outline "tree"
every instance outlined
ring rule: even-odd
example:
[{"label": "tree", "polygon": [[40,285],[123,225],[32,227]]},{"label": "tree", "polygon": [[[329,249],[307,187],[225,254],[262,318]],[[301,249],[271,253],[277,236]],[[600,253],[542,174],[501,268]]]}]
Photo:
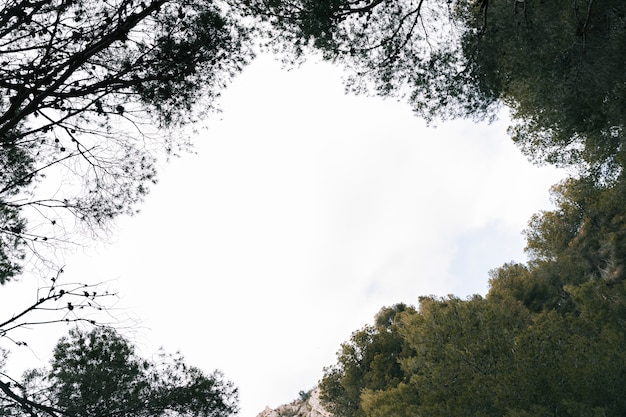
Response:
[{"label": "tree", "polygon": [[38,289],[31,302],[24,307],[15,311],[10,317],[0,320],[0,343],[7,342],[0,349],[0,408],[4,413],[5,409],[28,411],[28,410],[53,411],[46,403],[40,403],[34,398],[29,398],[20,391],[21,384],[18,379],[12,376],[3,369],[10,352],[5,347],[10,344],[19,349],[31,349],[35,344],[27,340],[28,333],[44,326],[49,327],[60,324],[86,324],[92,326],[105,326],[108,320],[112,319],[112,307],[110,301],[116,298],[116,294],[104,289],[102,284],[85,284],[64,282],[61,278],[63,270],[59,270],[57,274],[50,279],[50,285]]},{"label": "tree", "polygon": [[553,187],[552,192],[555,209],[540,212],[532,216],[526,233],[527,243],[526,250],[531,260],[526,264],[506,264],[491,272],[489,297],[501,299],[512,298],[520,301],[530,310],[537,313],[547,309],[573,313],[576,309],[569,288],[597,281],[604,282],[608,287],[625,281],[626,226],[625,197],[626,176],[622,173],[608,185],[599,185],[591,177],[570,178]]},{"label": "tree", "polygon": [[[445,298],[421,297],[418,311],[396,314],[392,320],[377,318],[377,325],[354,333],[350,341],[342,346],[337,365],[328,368],[321,385],[323,398],[330,402],[329,410],[341,410],[344,416],[381,417],[385,416],[406,417],[417,415],[441,416],[470,415],[518,417],[536,415],[552,415],[557,417],[602,416],[622,416],[626,411],[626,402],[623,397],[626,373],[623,345],[626,341],[626,281],[624,271],[625,203],[624,181],[626,174],[622,173],[609,184],[600,185],[588,177],[567,180],[553,188],[555,209],[532,216],[526,235],[530,261],[526,264],[508,263],[491,272],[490,288],[486,297],[474,296],[465,300],[450,296]],[[396,361],[382,360],[374,367],[372,357],[385,350],[381,340],[393,340],[403,351]],[[384,338],[376,339],[377,332],[363,330],[380,328],[380,323],[394,323],[386,328]],[[372,383],[386,380],[392,383]]]},{"label": "tree", "polygon": [[456,14],[454,2],[427,1],[341,0],[306,0],[284,1],[245,0],[232,2],[243,12],[264,22],[270,47],[285,54],[287,60],[299,61],[308,53],[320,52],[325,59],[348,67],[347,84],[352,91],[363,92],[372,87],[378,95],[407,94],[418,115],[427,119],[474,115],[478,118],[490,113],[494,100],[483,95],[461,69],[466,61],[458,44],[464,29],[464,21],[458,25],[451,20]]},{"label": "tree", "polygon": [[626,263],[624,256],[626,228],[625,198],[626,176],[622,174],[608,186],[599,186],[590,178],[569,179],[553,188],[553,197],[557,206],[555,210],[543,212],[532,217],[527,232],[527,250],[531,256],[532,262],[537,264],[554,263],[561,269],[566,284],[577,284],[593,279],[601,279],[623,281]]},{"label": "tree", "polygon": [[605,180],[613,177],[624,163],[624,127],[626,116],[626,76],[623,69],[626,65],[625,2],[618,0],[542,1],[530,0],[512,2],[507,0],[450,1],[416,0],[387,1],[379,0],[298,0],[282,1],[244,0],[245,12],[258,17],[266,23],[271,46],[297,59],[312,51],[320,51],[324,59],[342,64],[348,69],[347,86],[357,91],[371,90],[380,95],[406,95],[418,115],[428,120],[451,117],[491,118],[501,105],[509,106],[514,120],[510,133],[524,153],[534,161],[574,166]]},{"label": "tree", "polygon": [[[0,178],[0,285],[18,276],[26,268],[41,268],[50,287],[40,289],[33,303],[0,324],[0,339],[26,346],[18,330],[38,324],[84,321],[101,326],[87,311],[104,309],[99,298],[112,295],[82,284],[62,285],[57,281],[62,268],[56,261],[56,250],[66,245],[80,242],[80,235],[104,233],[117,216],[134,213],[156,178],[156,165],[159,158],[175,156],[189,146],[185,131],[206,114],[216,109],[216,100],[224,87],[253,56],[249,31],[231,17],[225,3],[207,0],[5,0],[0,3]],[[0,380],[0,401],[17,406],[24,412],[51,412],[59,405],[48,398],[20,395],[17,380],[2,372]],[[177,373],[169,366],[159,376],[203,382],[195,371]],[[50,278],[50,270],[60,272]]]},{"label": "tree", "polygon": [[420,403],[416,414],[435,416],[464,415],[501,416],[516,392],[504,383],[514,366],[515,337],[530,324],[530,312],[520,303],[512,300],[492,301],[479,296],[474,296],[466,300],[450,297],[442,299],[423,297],[420,302],[419,316],[408,318],[400,324],[408,344],[415,352],[415,357],[404,360],[403,367],[414,389],[420,393]]},{"label": "tree", "polygon": [[489,290],[488,295],[489,299],[505,302],[512,300],[520,302],[529,310],[533,312],[538,312],[548,309],[554,308],[558,305],[563,288],[561,283],[550,282],[549,280],[543,280],[541,275],[532,273],[530,268],[526,265],[518,263],[506,263],[500,267],[490,271]]},{"label": "tree", "polygon": [[[400,341],[404,353],[395,360],[381,361],[375,369],[370,366],[372,353],[381,351],[373,338],[359,340],[359,350],[363,355],[345,355],[345,344],[336,364],[321,382],[322,398],[329,402],[329,410],[339,409],[346,416],[384,417],[481,415],[516,417],[536,415],[550,415],[558,417],[601,416],[621,417],[626,410],[623,387],[626,382],[626,361],[623,345],[626,341],[626,283],[615,281],[591,280],[579,285],[568,285],[564,288],[571,300],[571,308],[566,311],[547,309],[534,312],[526,308],[522,302],[501,291],[485,298],[476,295],[468,299],[423,297],[420,301],[419,311],[398,316],[386,337]],[[402,376],[389,384],[377,385],[368,377],[372,375]]]},{"label": "tree", "polygon": [[338,353],[338,363],[325,369],[324,377],[320,383],[321,393],[321,399],[329,411],[336,417],[349,417],[364,416],[361,405],[361,395],[364,389],[381,390],[396,386],[404,380],[404,375],[400,365],[400,359],[408,354],[403,338],[398,334],[396,327],[400,315],[416,313],[414,309],[403,304],[397,304],[391,307],[382,308],[376,317],[376,322],[374,326],[366,326],[362,329],[353,333],[350,341],[341,345],[341,349]]},{"label": "tree", "polygon": [[41,252],[47,247],[57,247],[68,241],[76,241],[76,227],[93,232],[106,228],[110,221],[121,214],[132,214],[156,178],[155,162],[158,155],[173,155],[188,146],[181,129],[215,107],[215,100],[224,86],[252,57],[248,31],[230,17],[224,5],[205,0],[117,0],[104,2],[92,0],[5,0],[0,6],[0,195],[0,284],[20,273],[26,256],[40,256],[45,262],[51,259]]},{"label": "tree", "polygon": [[96,328],[88,332],[75,328],[56,345],[50,368],[26,371],[21,387],[23,402],[2,405],[9,415],[32,415],[100,417],[131,416],[181,416],[194,415],[208,417],[227,417],[237,412],[237,389],[218,372],[207,375],[197,368],[186,365],[180,355],[161,354],[156,362],[138,357],[129,341],[110,328]]}]

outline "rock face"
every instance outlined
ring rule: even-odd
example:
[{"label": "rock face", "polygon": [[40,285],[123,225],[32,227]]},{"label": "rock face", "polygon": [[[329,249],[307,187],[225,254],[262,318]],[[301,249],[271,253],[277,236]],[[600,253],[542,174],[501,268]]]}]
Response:
[{"label": "rock face", "polygon": [[317,386],[304,398],[292,401],[290,404],[282,405],[274,409],[268,407],[256,416],[259,417],[333,417],[330,413],[325,410],[321,404],[319,397],[319,389]]}]

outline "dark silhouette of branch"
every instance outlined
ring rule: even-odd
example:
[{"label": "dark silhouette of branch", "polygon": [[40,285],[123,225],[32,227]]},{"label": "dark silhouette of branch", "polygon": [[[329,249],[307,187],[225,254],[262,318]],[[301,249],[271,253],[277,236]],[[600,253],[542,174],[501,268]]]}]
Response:
[{"label": "dark silhouette of branch", "polygon": [[[60,276],[64,270],[60,268],[55,277],[51,278],[52,284],[48,287],[42,287],[38,289],[35,302],[16,313],[11,317],[0,323],[0,338],[7,338],[17,345],[26,346],[27,342],[14,340],[9,333],[15,329],[49,324],[85,322],[91,325],[98,326],[97,321],[83,316],[77,312],[86,310],[101,311],[107,309],[99,300],[106,298],[116,297],[116,294],[105,291],[97,291],[101,284],[58,283]],[[34,313],[40,311],[60,313],[57,317],[42,319],[27,319]]]}]

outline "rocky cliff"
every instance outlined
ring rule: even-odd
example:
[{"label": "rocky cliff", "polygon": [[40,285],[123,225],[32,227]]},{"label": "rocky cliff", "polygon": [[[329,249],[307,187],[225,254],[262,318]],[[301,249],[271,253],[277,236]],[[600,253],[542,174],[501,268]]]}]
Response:
[{"label": "rocky cliff", "polygon": [[332,417],[331,414],[324,409],[320,402],[319,395],[319,388],[316,387],[308,394],[301,396],[302,398],[295,400],[289,404],[282,405],[274,409],[268,407],[256,416],[259,417]]}]

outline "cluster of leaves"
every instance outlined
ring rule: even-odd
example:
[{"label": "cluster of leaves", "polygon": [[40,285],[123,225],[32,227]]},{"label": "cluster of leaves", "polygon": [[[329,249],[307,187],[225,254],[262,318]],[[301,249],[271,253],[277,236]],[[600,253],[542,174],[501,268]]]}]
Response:
[{"label": "cluster of leaves", "polygon": [[180,355],[161,354],[153,361],[139,357],[131,343],[111,328],[98,327],[87,333],[75,328],[56,345],[50,369],[34,369],[26,372],[21,382],[15,382],[19,392],[11,391],[5,383],[0,384],[0,389],[11,394],[2,398],[0,404],[4,416],[76,416],[103,417],[180,416],[227,417],[237,412],[237,389],[218,372],[207,375],[197,368],[188,366]]},{"label": "cluster of leaves", "polygon": [[537,1],[511,2],[489,1],[484,12],[486,23],[479,37],[469,33],[464,36],[465,54],[474,53],[477,58],[472,61],[471,71],[485,94],[500,98],[512,109],[515,122],[511,129],[512,137],[524,152],[534,160],[564,165],[584,163],[592,174],[613,176],[625,162],[623,158],[624,127],[626,120],[626,76],[623,69],[626,65],[626,3],[616,0],[587,0],[578,2],[560,1],[547,2]]},{"label": "cluster of leaves", "polygon": [[325,403],[328,410],[336,417],[346,416],[363,417],[363,411],[360,406],[361,392],[365,389],[383,390],[388,388],[397,386],[404,378],[404,373],[400,366],[400,361],[411,356],[412,351],[398,332],[396,318],[403,314],[414,314],[416,310],[403,304],[399,304],[389,308],[383,308],[376,317],[375,326],[367,326],[353,333],[350,342],[342,344],[341,349],[338,354],[338,364],[325,369],[325,378],[320,382],[321,398]]},{"label": "cluster of leaves", "polygon": [[307,54],[320,52],[325,59],[348,67],[347,85],[350,90],[363,93],[371,86],[378,95],[409,94],[417,113],[428,120],[472,114],[478,117],[487,113],[494,103],[474,87],[461,68],[465,60],[458,46],[463,30],[450,18],[454,14],[452,2],[417,0],[395,1],[373,0],[332,0],[320,1],[310,0],[280,1],[244,0],[235,2],[243,12],[265,23],[266,33],[270,48],[285,55],[286,60],[298,61]]},{"label": "cluster of leaves", "polygon": [[[626,215],[624,202],[626,178],[622,173],[611,186],[599,187],[588,178],[566,181],[555,188],[557,208],[534,216],[527,231],[530,260],[527,264],[506,264],[491,272],[490,289],[486,297],[475,296],[470,299],[422,297],[417,310],[401,305],[383,309],[377,319],[377,324],[355,332],[349,342],[342,345],[337,364],[328,368],[321,383],[322,399],[336,417],[440,416],[471,415],[516,417],[542,415],[565,417],[600,415],[617,417],[626,414],[626,400],[623,395],[626,378],[626,273],[623,266],[626,261]],[[383,326],[378,322],[381,316],[389,317]]]},{"label": "cluster of leaves", "polygon": [[348,85],[358,91],[369,86],[379,95],[407,95],[417,114],[429,120],[453,117],[490,118],[501,105],[509,106],[514,120],[511,130],[513,138],[525,154],[535,161],[578,167],[583,171],[612,179],[624,164],[623,148],[626,111],[626,76],[623,69],[626,65],[626,4],[620,0],[543,1],[537,0],[453,0],[445,2],[430,0],[328,0],[324,1],[302,0],[277,1],[243,0],[244,11],[266,23],[271,46],[298,59],[309,51],[320,51],[325,59],[342,64],[348,69]]},{"label": "cluster of leaves", "polygon": [[[0,5],[0,187],[0,283],[20,273],[24,257],[45,247],[77,239],[72,224],[96,231],[106,227],[110,220],[121,214],[132,214],[156,178],[155,162],[158,154],[176,153],[188,144],[177,130],[215,108],[215,101],[226,84],[251,58],[248,31],[228,16],[227,11],[213,2],[201,0],[100,1],[88,0],[7,0]],[[48,181],[41,181],[47,173]]]}]

